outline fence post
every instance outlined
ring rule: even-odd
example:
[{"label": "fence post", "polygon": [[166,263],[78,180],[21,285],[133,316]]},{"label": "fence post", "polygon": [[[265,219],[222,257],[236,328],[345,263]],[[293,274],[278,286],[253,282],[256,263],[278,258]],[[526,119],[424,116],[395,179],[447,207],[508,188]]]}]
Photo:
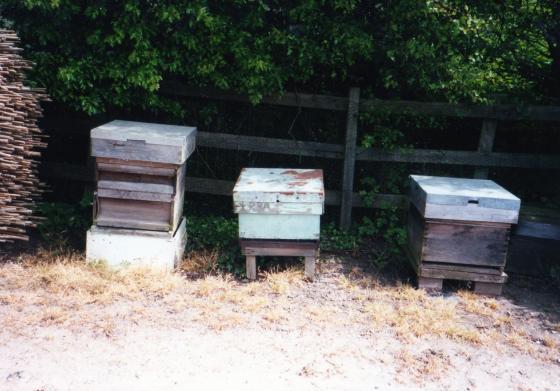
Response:
[{"label": "fence post", "polygon": [[[484,119],[482,125],[479,141],[478,152],[491,152],[493,148],[495,136],[497,125],[497,119]],[[474,174],[474,178],[483,179],[488,179],[489,169],[486,167],[476,167]]]},{"label": "fence post", "polygon": [[352,87],[349,91],[348,108],[346,126],[345,153],[344,158],[342,184],[342,192],[340,216],[340,227],[345,230],[349,229],[351,225],[352,205],[352,200],[354,176],[356,152],[358,116],[359,112],[359,107],[360,89],[357,87]]}]

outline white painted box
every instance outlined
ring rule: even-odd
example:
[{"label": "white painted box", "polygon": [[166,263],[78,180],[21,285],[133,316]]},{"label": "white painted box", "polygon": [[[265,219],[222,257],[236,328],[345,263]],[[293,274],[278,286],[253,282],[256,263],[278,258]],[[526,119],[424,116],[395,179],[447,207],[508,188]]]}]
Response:
[{"label": "white painted box", "polygon": [[425,219],[434,219],[500,223],[517,224],[520,206],[520,199],[491,180],[410,175],[410,201]]},{"label": "white painted box", "polygon": [[186,231],[186,221],[183,217],[181,224],[175,233],[129,229],[124,229],[94,226],[87,232],[86,257],[87,262],[104,262],[111,267],[119,267],[131,265],[151,266],[171,270],[179,264],[182,258],[185,248],[187,236]]},{"label": "white painted box", "polygon": [[316,240],[320,238],[320,216],[324,211],[324,195],[323,172],[317,169],[292,169],[244,168],[233,190],[234,212],[239,215],[239,238],[244,239]]}]

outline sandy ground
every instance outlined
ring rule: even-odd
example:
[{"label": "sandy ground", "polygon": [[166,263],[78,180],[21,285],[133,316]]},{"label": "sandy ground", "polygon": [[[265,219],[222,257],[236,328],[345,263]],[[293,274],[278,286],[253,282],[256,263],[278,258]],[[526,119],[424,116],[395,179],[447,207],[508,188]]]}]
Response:
[{"label": "sandy ground", "polygon": [[225,276],[204,276],[197,278],[153,275],[146,271],[115,275],[82,265],[79,259],[60,266],[59,261],[25,266],[6,264],[0,267],[0,390],[188,390],[192,389],[267,390],[293,389],[306,390],[560,390],[560,324],[557,292],[537,289],[519,282],[508,285],[504,297],[499,299],[479,298],[467,292],[450,292],[441,297],[428,296],[410,286],[395,284],[372,275],[350,261],[327,256],[320,264],[319,278],[313,283],[303,282],[300,268],[262,275],[256,284],[233,280]]}]

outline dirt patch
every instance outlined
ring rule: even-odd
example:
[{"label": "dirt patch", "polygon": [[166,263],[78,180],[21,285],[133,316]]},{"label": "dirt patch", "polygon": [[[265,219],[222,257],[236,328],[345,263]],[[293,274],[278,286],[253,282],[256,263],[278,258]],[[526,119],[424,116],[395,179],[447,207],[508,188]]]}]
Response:
[{"label": "dirt patch", "polygon": [[201,275],[199,270],[212,264],[212,253],[190,254],[182,268],[189,273],[167,273],[138,268],[110,271],[100,265],[87,265],[80,254],[40,253],[0,266],[0,389],[16,390],[125,389],[170,389],[226,387],[236,389],[346,389],[350,390],[392,389],[464,390],[489,389],[550,390],[560,389],[560,311],[556,292],[525,291],[526,286],[508,285],[502,298],[479,297],[467,291],[452,292],[438,297],[429,296],[409,285],[389,282],[367,272],[354,260],[325,255],[319,263],[318,278],[314,283],[305,283],[301,266],[262,274],[257,282],[240,281],[227,275]]}]

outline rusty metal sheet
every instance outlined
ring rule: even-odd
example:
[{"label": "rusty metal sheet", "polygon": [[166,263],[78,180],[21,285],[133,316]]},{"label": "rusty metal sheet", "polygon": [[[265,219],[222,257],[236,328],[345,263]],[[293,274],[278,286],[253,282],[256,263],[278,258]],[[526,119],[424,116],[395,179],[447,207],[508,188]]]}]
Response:
[{"label": "rusty metal sheet", "polygon": [[234,203],[242,202],[265,203],[324,203],[324,193],[323,174],[322,170],[316,169],[249,168],[243,169],[233,190],[233,195]]}]

